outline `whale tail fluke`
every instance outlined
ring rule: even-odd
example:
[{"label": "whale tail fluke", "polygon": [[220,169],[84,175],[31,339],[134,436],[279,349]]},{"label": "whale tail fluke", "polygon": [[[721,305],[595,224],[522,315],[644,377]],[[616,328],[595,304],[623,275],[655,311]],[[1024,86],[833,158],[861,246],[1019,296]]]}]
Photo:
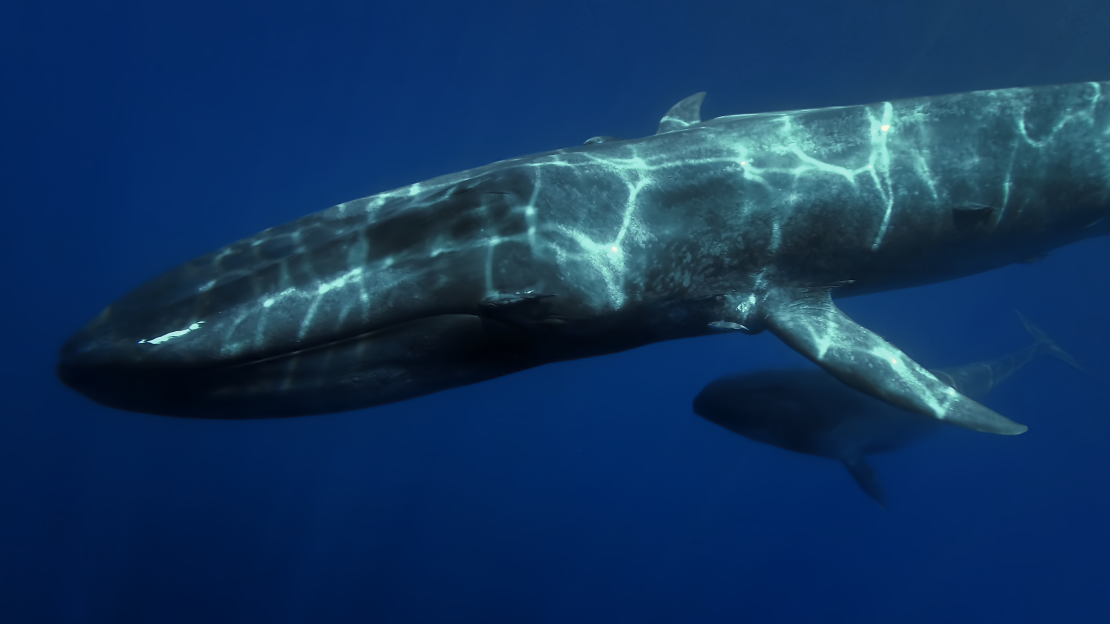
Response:
[{"label": "whale tail fluke", "polygon": [[1046,333],[1035,325],[1022,313],[1015,309],[1015,313],[1023,324],[1028,333],[1033,337],[1036,342],[1037,350],[1036,355],[1045,355],[1057,358],[1087,375],[1091,375],[1081,364],[1065,351]]}]

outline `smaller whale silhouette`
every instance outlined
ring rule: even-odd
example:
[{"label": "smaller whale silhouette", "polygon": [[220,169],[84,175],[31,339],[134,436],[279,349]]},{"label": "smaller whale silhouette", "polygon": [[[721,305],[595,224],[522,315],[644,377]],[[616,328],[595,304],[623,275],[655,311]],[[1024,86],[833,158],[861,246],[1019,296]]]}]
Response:
[{"label": "smaller whale silhouette", "polygon": [[[752,440],[796,452],[830,458],[841,462],[866,494],[886,510],[887,500],[880,482],[866,459],[868,455],[897,449],[947,426],[944,422],[899,409],[846,386],[820,369],[787,369],[721,377],[708,384],[693,401],[694,412],[703,418]],[[1047,355],[1058,358],[1080,370],[1080,365],[1051,339],[1019,312],[1019,317],[1035,341],[1033,345],[992,361],[930,371],[938,378],[959,392],[977,401],[985,399],[993,389],[1038,356]]]}]

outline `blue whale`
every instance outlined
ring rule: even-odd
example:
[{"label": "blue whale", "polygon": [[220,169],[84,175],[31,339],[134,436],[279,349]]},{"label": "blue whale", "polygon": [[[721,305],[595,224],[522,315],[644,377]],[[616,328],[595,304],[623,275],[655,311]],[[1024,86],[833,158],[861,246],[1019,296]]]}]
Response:
[{"label": "blue whale", "polygon": [[[882,485],[867,460],[868,455],[895,450],[946,427],[943,421],[926,418],[893,407],[845,386],[818,369],[786,369],[721,377],[707,384],[693,401],[693,412],[709,421],[749,439],[798,453],[820,456],[841,462],[864,492],[886,509],[887,503]],[[1028,347],[993,360],[930,371],[962,394],[978,401],[986,399],[991,391],[1039,356],[1053,356],[1080,370],[1079,364],[1019,312],[1019,317],[1036,342]]]},{"label": "blue whale", "polygon": [[662,341],[722,331],[771,332],[847,385],[909,411],[976,430],[1011,435],[1027,430],[953,389],[887,341],[845,316],[832,298],[934,283],[1037,258],[1062,245],[1110,231],[1110,82],[977,92],[841,107],[700,119],[701,93],[674,105],[652,136],[632,140],[598,137],[581,146],[506,160],[345,203],[269,229],[177,267],[123,296],[76,333],[62,348],[56,373],[64,383],[99,403],[124,410],[185,417],[236,418],[295,416],[363,408],[402,400],[562,360],[602,355]]}]

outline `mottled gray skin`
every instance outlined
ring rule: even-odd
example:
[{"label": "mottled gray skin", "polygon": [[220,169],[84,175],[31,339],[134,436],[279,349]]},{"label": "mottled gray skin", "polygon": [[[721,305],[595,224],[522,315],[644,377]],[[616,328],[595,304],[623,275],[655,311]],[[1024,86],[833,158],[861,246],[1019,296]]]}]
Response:
[{"label": "mottled gray skin", "polygon": [[223,418],[288,416],[354,409],[401,400],[559,360],[593,356],[724,329],[754,333],[767,328],[845,383],[922,414],[995,433],[1020,433],[1024,428],[956,393],[891,345],[838,312],[829,297],[894,289],[952,279],[1040,256],[1057,247],[1110,230],[1110,82],[980,92],[838,108],[731,116],[700,122],[701,93],[675,105],[653,136],[629,141],[601,136],[586,145],[504,161],[343,204],[263,232],[178,267],[115,302],[64,345],[58,369],[61,380],[97,401],[121,409],[182,416]]},{"label": "mottled gray skin", "polygon": [[[943,421],[927,418],[894,407],[850,388],[817,369],[788,369],[721,377],[708,384],[693,401],[693,412],[709,421],[752,440],[795,452],[833,459],[845,466],[864,492],[885,508],[887,503],[881,483],[866,460],[868,455],[899,449],[946,426]],[[1078,368],[1078,364],[1043,333],[1022,317],[1024,323],[1037,342],[1029,347],[994,360],[932,371],[935,375],[966,396],[976,400],[985,400],[992,390],[1041,354],[1056,357]]]}]

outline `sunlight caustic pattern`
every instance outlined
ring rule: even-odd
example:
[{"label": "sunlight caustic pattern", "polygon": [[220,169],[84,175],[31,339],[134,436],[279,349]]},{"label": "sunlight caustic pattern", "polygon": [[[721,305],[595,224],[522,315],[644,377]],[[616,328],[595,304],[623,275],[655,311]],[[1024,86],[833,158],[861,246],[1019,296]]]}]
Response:
[{"label": "sunlight caustic pattern", "polygon": [[[1014,435],[1026,429],[958,394],[884,340],[837,311],[830,295],[876,292],[943,281],[1034,258],[1068,242],[1109,233],[1105,218],[1110,207],[1110,106],[1103,83],[966,93],[864,105],[700,119],[701,93],[673,105],[653,136],[628,141],[600,135],[577,147],[510,159],[345,203],[263,232],[171,270],[113,304],[66,347],[73,361],[116,357],[151,371],[151,380],[178,370],[197,371],[197,393],[228,408],[236,401],[252,402],[262,411],[343,409],[408,398],[554,361],[587,357],[720,330],[773,333],[843,381],[892,403],[974,429]],[[304,399],[297,407],[283,404],[292,393]]]},{"label": "sunlight caustic pattern", "polygon": [[[174,297],[195,299],[199,311],[207,298],[232,298],[228,313],[186,334],[173,333],[200,321],[200,312],[168,320],[161,343],[143,339],[144,347],[212,334],[227,357],[261,346],[275,333],[310,342],[314,335],[370,326],[382,310],[427,303],[449,269],[473,263],[486,299],[568,285],[581,291],[590,306],[612,310],[656,296],[640,275],[652,252],[684,236],[659,222],[661,196],[699,184],[729,188],[734,195],[699,199],[698,209],[716,215],[725,226],[712,233],[714,241],[690,241],[686,265],[707,262],[704,256],[733,245],[732,253],[775,255],[790,247],[811,218],[818,198],[843,210],[842,226],[868,240],[859,244],[862,253],[881,251],[895,223],[909,215],[949,211],[954,198],[937,176],[965,175],[971,184],[977,170],[994,185],[990,228],[998,227],[1013,202],[1015,165],[1038,161],[1018,154],[1047,151],[1076,132],[1110,132],[1098,125],[1104,106],[1101,84],[1089,83],[1081,105],[1067,107],[1048,120],[1034,89],[1016,89],[965,94],[944,102],[932,98],[859,106],[728,116],[708,121],[671,114],[663,134],[630,141],[604,140],[597,144],[508,160],[344,203],[234,244],[188,265],[196,285],[173,284]],[[383,254],[373,230],[405,217],[426,232],[405,232],[413,244]],[[763,275],[737,275],[737,319],[740,324],[761,303]],[[996,132],[988,151],[950,147],[981,132]],[[519,191],[480,186],[508,173],[526,181]],[[690,285],[693,270],[676,260],[672,283]],[[554,265],[528,282],[517,277],[524,267],[550,262]],[[462,196],[472,202],[452,214],[439,212],[439,206]],[[967,118],[951,129],[936,120],[957,114]],[[1095,156],[1110,177],[1110,148]]]}]

